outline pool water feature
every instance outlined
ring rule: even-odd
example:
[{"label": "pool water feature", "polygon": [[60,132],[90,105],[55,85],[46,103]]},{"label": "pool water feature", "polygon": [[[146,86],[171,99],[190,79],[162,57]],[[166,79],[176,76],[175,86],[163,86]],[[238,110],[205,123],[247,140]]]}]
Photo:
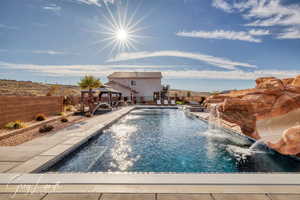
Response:
[{"label": "pool water feature", "polygon": [[129,113],[99,135],[81,147],[47,170],[49,172],[163,172],[186,173],[227,173],[250,172],[300,172],[300,162],[292,158],[285,156],[279,154],[266,148],[249,149],[253,142],[247,138],[224,130],[219,128],[214,128],[206,123],[194,117],[188,115],[183,111],[179,109],[137,109]]}]

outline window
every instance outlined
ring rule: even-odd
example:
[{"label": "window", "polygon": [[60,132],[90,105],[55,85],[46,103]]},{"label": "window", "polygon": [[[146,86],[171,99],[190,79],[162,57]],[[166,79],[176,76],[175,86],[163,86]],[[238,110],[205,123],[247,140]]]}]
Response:
[{"label": "window", "polygon": [[136,86],[136,81],[135,80],[131,80],[131,86]]}]

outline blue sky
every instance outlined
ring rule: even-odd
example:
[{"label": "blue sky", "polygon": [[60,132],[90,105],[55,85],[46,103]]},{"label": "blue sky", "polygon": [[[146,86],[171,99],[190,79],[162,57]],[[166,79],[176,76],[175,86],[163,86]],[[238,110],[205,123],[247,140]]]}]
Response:
[{"label": "blue sky", "polygon": [[[106,76],[114,71],[162,71],[164,76],[164,83],[170,84],[172,88],[205,91],[248,88],[254,86],[254,80],[260,76],[293,77],[300,73],[300,2],[295,0],[144,0],[1,0],[0,7],[0,79],[30,80],[39,82],[73,84],[86,74],[93,74],[106,83]],[[116,24],[131,32],[128,37],[136,42],[128,42],[129,46],[119,49],[115,40],[116,25],[112,27],[115,18]]]}]

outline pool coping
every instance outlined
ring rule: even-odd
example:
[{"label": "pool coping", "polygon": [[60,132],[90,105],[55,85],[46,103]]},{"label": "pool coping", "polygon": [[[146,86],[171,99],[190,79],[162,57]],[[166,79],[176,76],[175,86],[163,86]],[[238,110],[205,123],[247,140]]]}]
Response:
[{"label": "pool coping", "polygon": [[[120,192],[126,192],[126,188],[132,192],[148,191],[173,192],[181,188],[180,192],[206,191],[215,192],[221,190],[231,192],[262,192],[262,189],[267,192],[292,192],[290,187],[295,187],[300,190],[300,174],[296,173],[238,173],[234,174],[230,173],[139,173],[112,173],[108,172],[68,173],[33,173],[47,168],[65,156],[109,126],[119,119],[133,110],[139,108],[158,108],[162,107],[167,108],[166,106],[134,106],[122,108],[121,110],[112,112],[112,115],[99,115],[105,118],[110,117],[108,120],[102,121],[102,123],[96,127],[89,128],[86,133],[81,136],[77,135],[50,148],[41,152],[32,158],[9,170],[8,173],[0,173],[0,192],[9,192],[17,189],[22,185],[32,185],[38,188],[44,185],[62,185],[61,192],[69,192],[76,188],[76,191],[81,191],[80,185],[85,186],[82,191],[85,193],[87,188],[97,188],[97,191],[108,191],[112,190]],[[175,108],[173,105],[169,108]],[[279,186],[280,190],[276,189]],[[211,187],[216,189],[209,189]]]},{"label": "pool coping", "polygon": [[247,174],[127,174],[121,173],[117,174],[103,173],[71,173],[69,174],[0,174],[0,193],[93,193],[97,192],[106,193],[273,193],[277,194],[288,193],[299,193],[300,189],[300,174]]}]

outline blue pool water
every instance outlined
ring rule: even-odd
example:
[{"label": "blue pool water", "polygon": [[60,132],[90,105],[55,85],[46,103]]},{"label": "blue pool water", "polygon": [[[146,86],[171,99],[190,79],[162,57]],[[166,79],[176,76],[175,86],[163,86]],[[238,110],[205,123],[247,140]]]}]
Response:
[{"label": "blue pool water", "polygon": [[187,173],[204,172],[220,172],[224,173],[241,172],[300,172],[300,162],[291,158],[283,156],[264,148],[253,150],[248,150],[252,142],[246,138],[218,130],[208,130],[208,124],[196,118],[187,115],[182,110],[172,109],[141,109],[133,111],[121,119],[94,139],[53,166],[47,171],[62,172],[183,172]]}]

